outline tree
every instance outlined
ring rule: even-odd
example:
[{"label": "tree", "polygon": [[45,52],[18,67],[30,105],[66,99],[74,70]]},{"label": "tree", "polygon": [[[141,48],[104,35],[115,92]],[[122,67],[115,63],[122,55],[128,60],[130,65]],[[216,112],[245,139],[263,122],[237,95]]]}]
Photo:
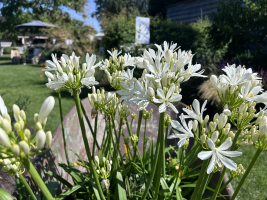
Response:
[{"label": "tree", "polygon": [[227,1],[221,1],[217,10],[217,13],[213,13],[211,17],[213,21],[212,25],[209,29],[209,33],[212,44],[216,47],[219,47],[223,45],[232,40],[229,46],[229,54],[234,55],[239,53],[243,53],[245,49],[247,49],[252,46],[259,52],[263,50],[267,50],[267,39],[266,41],[267,29],[266,25],[267,23],[267,0],[263,0],[251,1],[247,0],[245,1],[239,0],[237,1],[231,0]]},{"label": "tree", "polygon": [[[21,31],[17,28],[15,26],[19,24],[28,22],[32,20],[39,20],[45,16],[51,19],[51,13],[63,12],[59,7],[64,6],[73,9],[77,12],[82,12],[87,1],[88,0],[78,0],[80,1],[72,0],[2,0],[3,6],[1,9],[1,13],[5,20],[0,20],[0,36],[7,35],[12,39],[16,39],[18,34]],[[55,19],[51,21],[57,21],[56,17]],[[29,30],[24,29],[25,32]]]}]

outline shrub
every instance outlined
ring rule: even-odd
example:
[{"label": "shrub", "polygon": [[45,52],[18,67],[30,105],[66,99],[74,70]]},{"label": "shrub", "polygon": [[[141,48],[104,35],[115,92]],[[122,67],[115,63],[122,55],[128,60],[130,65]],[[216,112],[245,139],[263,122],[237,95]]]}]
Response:
[{"label": "shrub", "polygon": [[10,54],[11,52],[11,50],[18,50],[18,48],[12,47],[4,47],[3,49],[3,53],[6,54]]}]

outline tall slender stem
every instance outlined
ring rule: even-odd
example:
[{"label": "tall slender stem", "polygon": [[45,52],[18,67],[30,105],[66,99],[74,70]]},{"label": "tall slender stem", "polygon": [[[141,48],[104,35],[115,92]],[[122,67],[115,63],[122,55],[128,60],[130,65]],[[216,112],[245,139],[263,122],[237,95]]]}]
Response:
[{"label": "tall slender stem", "polygon": [[167,126],[165,130],[166,130],[165,133],[165,137],[163,136],[164,139],[163,144],[164,142],[163,153],[162,151],[163,155],[163,164],[162,162],[163,166],[162,168],[163,178],[165,178],[165,150],[167,139],[168,134],[168,130],[169,126]]},{"label": "tall slender stem", "polygon": [[22,175],[19,175],[19,178],[22,183],[23,183],[30,195],[32,200],[37,200],[37,199],[34,194],[30,187],[25,179]]},{"label": "tall slender stem", "polygon": [[61,101],[61,92],[59,92],[58,95],[59,102],[60,114],[61,123],[62,131],[63,140],[65,155],[67,162],[68,166],[69,164],[69,159],[66,146],[65,133],[63,118],[62,106]]},{"label": "tall slender stem", "polygon": [[146,154],[146,148],[147,142],[145,142],[146,140],[146,135],[147,123],[147,119],[145,119],[145,125],[144,132],[143,147],[143,162],[145,160]]},{"label": "tall slender stem", "polygon": [[164,156],[163,156],[165,148],[164,147],[164,122],[165,112],[160,114],[160,127],[158,135],[160,135],[160,150],[159,161],[157,167],[158,165],[158,171],[155,181],[156,179],[155,186],[155,190],[154,199],[156,199],[158,198],[158,194],[160,185],[160,181],[162,169],[164,160]]},{"label": "tall slender stem", "polygon": [[93,155],[92,153],[93,157],[95,153],[95,147],[97,140],[96,141],[97,131],[97,126],[98,116],[98,112],[95,118],[94,134],[95,138],[93,144]]},{"label": "tall slender stem", "polygon": [[245,180],[250,172],[255,163],[259,156],[262,151],[261,149],[258,149],[255,154],[252,160],[249,165],[249,166],[246,170],[236,189],[235,190],[235,191],[232,197],[231,196],[231,200],[234,200],[238,193],[245,181]]},{"label": "tall slender stem", "polygon": [[[164,121],[164,117],[165,113],[161,113],[160,116],[159,127],[158,131],[158,135],[156,147],[156,151],[154,155],[153,163],[151,173],[149,179],[147,183],[146,188],[142,196],[142,200],[146,199],[146,197],[149,191],[150,186],[154,177],[157,166],[160,149],[160,146],[162,135],[161,133],[160,135],[161,125],[163,126]],[[159,175],[160,177],[160,172]]]},{"label": "tall slender stem", "polygon": [[203,161],[199,177],[197,181],[196,186],[193,193],[191,197],[191,200],[196,200],[200,191],[199,191],[204,180],[203,180],[205,177],[206,171],[208,164],[209,160],[208,159]]},{"label": "tall slender stem", "polygon": [[[138,146],[140,131],[141,127],[141,123],[143,115],[143,110],[139,111],[138,123],[137,130],[136,134],[138,138],[138,140],[136,145]],[[133,160],[135,160],[136,154],[136,150],[134,150]],[[132,130],[132,127],[131,128]]]},{"label": "tall slender stem", "polygon": [[28,157],[26,157],[22,159],[22,162],[24,166],[31,176],[31,177],[37,185],[40,190],[47,200],[54,199],[53,197],[46,186],[42,179],[32,164]]},{"label": "tall slender stem", "polygon": [[[211,200],[217,199],[216,198],[219,192],[224,176],[226,172],[226,168],[224,167],[220,176],[219,180],[217,184],[214,192],[212,198],[211,196]],[[231,146],[230,150],[235,150],[235,145],[240,134],[242,130],[240,129],[239,129],[236,134],[233,140],[232,146]]]},{"label": "tall slender stem", "polygon": [[103,200],[105,200],[105,198],[99,182],[99,179],[94,168],[93,158],[92,158],[88,142],[86,133],[83,119],[83,115],[82,113],[80,100],[78,90],[73,90],[74,97],[76,105],[76,107],[78,115],[80,126],[82,133],[83,140],[84,144],[88,159],[90,168],[90,172],[92,172],[94,179],[96,183],[97,188],[100,195],[100,198]]}]

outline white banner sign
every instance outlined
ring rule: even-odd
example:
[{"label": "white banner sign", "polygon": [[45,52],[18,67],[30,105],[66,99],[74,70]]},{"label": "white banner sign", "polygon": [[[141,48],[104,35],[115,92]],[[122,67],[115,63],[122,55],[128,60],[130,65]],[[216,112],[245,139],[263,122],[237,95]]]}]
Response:
[{"label": "white banner sign", "polygon": [[136,43],[143,44],[149,44],[150,40],[150,32],[149,28],[150,22],[150,18],[142,17],[136,17]]}]

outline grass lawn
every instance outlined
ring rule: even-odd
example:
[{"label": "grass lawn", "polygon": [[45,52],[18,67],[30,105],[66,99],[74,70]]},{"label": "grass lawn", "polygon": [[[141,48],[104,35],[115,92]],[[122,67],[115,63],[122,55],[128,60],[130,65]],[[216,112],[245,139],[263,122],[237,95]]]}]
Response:
[{"label": "grass lawn", "polygon": [[[45,84],[48,81],[44,74],[41,70],[42,66],[38,65],[29,64],[25,65],[20,65],[12,64],[10,60],[10,55],[3,55],[0,59],[0,94],[4,100],[7,107],[10,112],[13,103],[23,96],[28,96],[30,103],[27,107],[26,111],[27,119],[27,123],[28,127],[34,128],[35,124],[33,119],[34,113],[38,113],[42,104],[46,97],[50,96],[54,96],[56,104],[53,110],[50,114],[47,121],[46,130],[51,130],[53,133],[57,127],[60,123],[59,111],[58,98],[57,99],[58,94],[47,88]],[[63,115],[65,115],[75,103],[69,92],[62,93]],[[81,96],[81,98],[86,98],[86,90]]]}]

